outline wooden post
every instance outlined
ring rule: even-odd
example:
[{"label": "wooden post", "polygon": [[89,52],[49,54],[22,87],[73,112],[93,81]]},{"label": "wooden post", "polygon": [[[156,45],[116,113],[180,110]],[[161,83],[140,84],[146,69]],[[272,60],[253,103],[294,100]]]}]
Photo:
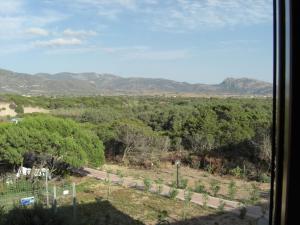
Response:
[{"label": "wooden post", "polygon": [[46,202],[48,208],[49,206],[49,198],[48,183],[48,172],[46,169]]},{"label": "wooden post", "polygon": [[55,214],[57,211],[57,199],[56,186],[54,186],[53,189],[53,210]]},{"label": "wooden post", "polygon": [[72,183],[72,197],[73,211],[73,219],[76,220],[76,187],[75,183]]}]

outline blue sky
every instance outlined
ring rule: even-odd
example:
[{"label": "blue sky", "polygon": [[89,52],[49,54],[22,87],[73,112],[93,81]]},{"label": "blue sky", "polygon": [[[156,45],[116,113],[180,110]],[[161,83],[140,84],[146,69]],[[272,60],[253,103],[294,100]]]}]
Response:
[{"label": "blue sky", "polygon": [[272,0],[0,0],[0,68],[10,69],[18,72],[35,73],[42,72],[55,73],[64,71],[73,72],[87,72],[110,73],[126,77],[158,77],[194,83],[218,83],[227,77],[248,77],[272,82]]}]

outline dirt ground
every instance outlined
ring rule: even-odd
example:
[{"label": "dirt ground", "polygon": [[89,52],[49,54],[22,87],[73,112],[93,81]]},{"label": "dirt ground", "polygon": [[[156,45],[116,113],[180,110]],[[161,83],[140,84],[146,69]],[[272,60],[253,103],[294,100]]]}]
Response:
[{"label": "dirt ground", "polygon": [[[191,203],[187,207],[184,202],[179,200],[173,200],[169,198],[150,193],[116,185],[112,185],[108,186],[108,184],[94,179],[85,177],[83,178],[75,177],[71,177],[71,182],[75,182],[76,184],[77,197],[79,205],[95,202],[95,199],[100,199],[109,202],[109,207],[104,208],[107,210],[111,210],[113,215],[114,211],[119,213],[114,217],[123,217],[124,221],[129,218],[139,221],[143,224],[148,225],[153,225],[157,224],[158,215],[164,210],[167,212],[167,220],[173,225],[213,225],[217,224],[221,225],[248,225],[252,219],[248,218],[240,219],[238,215],[231,213],[226,213],[204,207]],[[89,211],[89,216],[93,216],[93,212]],[[184,210],[186,210],[186,216],[184,220]]]},{"label": "dirt ground", "polygon": [[[179,172],[180,178],[188,180],[188,187],[195,188],[195,183],[200,180],[205,187],[206,190],[210,191],[210,184],[212,180],[218,180],[220,187],[219,196],[228,196],[228,185],[232,180],[236,183],[237,189],[235,200],[243,202],[249,198],[249,193],[251,189],[251,184],[255,184],[259,187],[261,194],[261,202],[263,203],[268,202],[268,198],[270,187],[270,183],[260,183],[253,181],[249,181],[237,178],[229,175],[225,176],[219,176],[214,174],[210,174],[206,171],[193,169],[188,167],[180,167]],[[105,164],[101,169],[117,174],[120,173],[125,176],[130,176],[141,179],[148,178],[154,181],[158,179],[162,179],[164,183],[170,185],[176,181],[176,168],[174,165],[170,165],[164,168],[146,169],[136,168],[132,168],[120,165],[114,164]]]},{"label": "dirt ground", "polygon": [[[9,103],[6,103],[0,102],[0,116],[9,116],[13,117],[17,115],[17,114],[14,110],[9,108]],[[36,113],[49,113],[49,110],[43,109],[44,108],[35,107],[28,106],[24,107],[24,112],[25,114]]]}]

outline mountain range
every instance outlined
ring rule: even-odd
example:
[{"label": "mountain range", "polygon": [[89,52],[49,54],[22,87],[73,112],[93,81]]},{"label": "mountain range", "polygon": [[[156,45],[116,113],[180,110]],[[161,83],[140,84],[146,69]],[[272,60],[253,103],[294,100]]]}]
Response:
[{"label": "mountain range", "polygon": [[246,78],[227,78],[222,82],[218,84],[193,84],[185,82],[180,82],[166,79],[146,78],[139,78],[135,77],[127,78],[109,74],[87,73],[68,73],[66,72],[54,74],[42,73],[34,74],[18,73],[11,71],[0,69],[0,93],[10,93],[26,95],[113,95],[161,95],[165,94],[176,95],[200,95],[217,96],[224,95],[229,96],[244,95],[248,96],[252,95],[259,96],[272,96],[272,84],[267,82]]}]

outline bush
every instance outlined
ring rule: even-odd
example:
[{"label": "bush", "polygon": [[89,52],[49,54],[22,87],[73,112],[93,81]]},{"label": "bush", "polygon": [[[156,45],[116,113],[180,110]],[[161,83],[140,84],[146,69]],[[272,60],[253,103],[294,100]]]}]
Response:
[{"label": "bush", "polygon": [[220,190],[220,182],[214,179],[212,180],[211,180],[210,184],[210,188],[213,196],[216,197],[218,193]]},{"label": "bush", "polygon": [[201,182],[203,181],[198,180],[200,181],[196,181],[195,184],[195,186],[194,191],[198,193],[206,193],[205,185]]},{"label": "bush", "polygon": [[143,180],[144,184],[144,190],[147,192],[149,192],[152,186],[152,180],[148,178],[146,178]]},{"label": "bush", "polygon": [[243,177],[243,173],[242,169],[238,166],[237,167],[231,170],[230,169],[230,174],[234,176],[239,178]]},{"label": "bush", "polygon": [[254,183],[253,184],[252,182],[251,187],[249,191],[249,202],[250,204],[254,204],[258,203],[260,195],[258,194],[260,194],[259,191],[260,191],[258,186]]},{"label": "bush", "polygon": [[169,192],[169,198],[174,200],[177,196],[179,192],[176,188],[172,187]]},{"label": "bush", "polygon": [[155,181],[157,190],[157,194],[161,194],[163,190],[163,180],[159,178],[159,179]]},{"label": "bush", "polygon": [[228,195],[229,199],[233,200],[235,198],[237,190],[236,182],[232,180],[228,185]]},{"label": "bush", "polygon": [[23,106],[19,105],[17,105],[16,109],[15,107],[15,112],[18,114],[23,114],[24,113],[24,109]]}]

